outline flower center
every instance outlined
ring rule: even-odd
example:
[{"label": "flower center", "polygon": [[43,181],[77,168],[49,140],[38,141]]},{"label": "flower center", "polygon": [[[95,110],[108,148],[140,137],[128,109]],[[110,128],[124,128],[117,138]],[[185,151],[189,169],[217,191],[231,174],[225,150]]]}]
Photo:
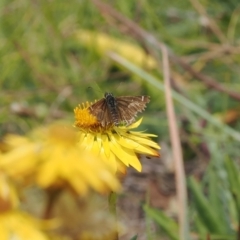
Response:
[{"label": "flower center", "polygon": [[75,123],[74,125],[79,128],[83,131],[89,132],[104,132],[107,130],[112,128],[114,126],[110,125],[106,126],[108,127],[103,127],[96,117],[90,113],[89,109],[88,109],[90,105],[89,102],[84,103],[86,104],[83,103],[75,108],[74,110],[75,118]]}]

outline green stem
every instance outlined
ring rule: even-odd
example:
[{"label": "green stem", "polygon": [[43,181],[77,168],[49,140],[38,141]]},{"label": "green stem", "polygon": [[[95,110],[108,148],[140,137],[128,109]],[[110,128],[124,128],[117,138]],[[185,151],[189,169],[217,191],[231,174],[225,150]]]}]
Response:
[{"label": "green stem", "polygon": [[50,219],[51,217],[53,207],[56,202],[57,199],[60,195],[62,191],[57,189],[58,190],[47,190],[47,201],[45,209],[43,214],[43,218],[46,219]]},{"label": "green stem", "polygon": [[[110,192],[109,195],[108,199],[109,205],[109,210],[114,217],[116,226],[117,228],[117,208],[116,210],[117,202],[117,194],[114,192]],[[118,234],[117,232],[114,240],[118,240],[119,239]]]}]

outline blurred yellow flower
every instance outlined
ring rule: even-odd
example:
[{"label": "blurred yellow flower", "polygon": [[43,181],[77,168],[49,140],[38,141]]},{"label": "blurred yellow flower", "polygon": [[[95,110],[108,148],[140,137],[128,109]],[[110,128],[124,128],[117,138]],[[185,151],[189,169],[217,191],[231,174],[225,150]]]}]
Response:
[{"label": "blurred yellow flower", "polygon": [[93,49],[97,52],[104,57],[105,57],[108,52],[115,52],[137,65],[139,66],[143,66],[148,69],[153,69],[157,68],[158,65],[155,60],[152,56],[146,53],[142,47],[140,47],[133,43],[126,41],[122,39],[118,39],[106,34],[102,33],[99,31],[93,32],[95,31],[89,31],[81,29],[75,32],[76,37],[81,43],[87,47],[92,50]]},{"label": "blurred yellow flower", "polygon": [[40,229],[40,223],[33,218],[26,214],[19,211],[8,211],[0,214],[0,239],[3,240],[17,239],[28,240],[49,240],[49,239]]},{"label": "blurred yellow flower", "polygon": [[39,147],[37,143],[32,141],[31,140],[30,138],[11,134],[6,137],[5,140],[8,146],[8,151],[4,154],[3,154],[1,159],[0,160],[0,170],[1,170],[14,178],[27,182],[28,178],[34,176],[36,171],[39,160],[38,157],[36,157]]},{"label": "blurred yellow flower", "polygon": [[145,154],[153,156],[159,156],[158,148],[160,149],[159,145],[151,140],[150,137],[156,137],[155,135],[134,131],[130,131],[137,127],[141,124],[142,119],[139,120],[131,125],[127,126],[118,126],[110,125],[103,127],[97,120],[94,116],[92,116],[88,110],[89,105],[91,104],[88,103],[77,106],[74,110],[75,116],[75,126],[79,129],[80,137],[80,144],[86,149],[93,152],[98,156],[99,156],[106,162],[116,171],[125,172],[126,167],[133,166],[136,170],[141,171],[142,167],[140,162],[136,154]]},{"label": "blurred yellow flower", "polygon": [[23,180],[27,179],[31,183],[35,183],[43,188],[55,187],[56,188],[69,187],[76,192],[82,195],[85,195],[90,187],[97,191],[102,192],[109,190],[117,191],[120,186],[114,174],[114,172],[109,166],[109,165],[98,159],[92,154],[80,147],[78,143],[78,135],[72,126],[62,123],[56,123],[46,127],[40,128],[34,131],[27,137],[23,137],[12,135],[6,138],[6,141],[10,144],[11,150],[3,155],[0,161],[0,169],[2,169],[13,178]]}]

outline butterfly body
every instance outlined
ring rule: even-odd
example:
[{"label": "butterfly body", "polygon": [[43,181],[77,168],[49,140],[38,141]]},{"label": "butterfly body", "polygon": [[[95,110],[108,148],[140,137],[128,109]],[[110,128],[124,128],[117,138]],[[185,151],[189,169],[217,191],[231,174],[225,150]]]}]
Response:
[{"label": "butterfly body", "polygon": [[128,125],[134,122],[136,116],[138,112],[142,112],[145,109],[146,105],[150,100],[149,96],[126,96],[114,97],[112,93],[105,93],[104,98],[91,105],[89,108],[90,113],[96,117],[101,124],[102,126],[115,125],[119,125],[123,124]]},{"label": "butterfly body", "polygon": [[116,125],[118,124],[119,114],[118,115],[117,101],[115,97],[114,98],[113,94],[109,93],[105,93],[105,95],[104,95],[107,105],[108,109],[114,124]]}]

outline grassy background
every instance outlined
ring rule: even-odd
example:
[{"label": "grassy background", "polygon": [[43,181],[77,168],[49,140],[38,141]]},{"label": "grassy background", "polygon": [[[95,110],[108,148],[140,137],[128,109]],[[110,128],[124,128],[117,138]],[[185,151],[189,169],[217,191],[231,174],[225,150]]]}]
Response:
[{"label": "grassy background", "polygon": [[[104,20],[95,6],[90,1],[74,1],[70,4],[66,2],[50,1],[43,2],[39,1],[1,1],[1,25],[0,42],[1,76],[0,80],[2,100],[0,118],[3,124],[2,133],[9,131],[26,131],[30,127],[52,117],[51,106],[55,104],[57,109],[67,115],[71,114],[72,108],[82,101],[97,99],[106,91],[111,91],[118,95],[141,94],[148,94],[159,98],[159,93],[145,84],[134,81],[134,77],[116,67],[105,57],[98,54],[96,47],[87,48],[78,40],[71,35],[75,30],[84,29],[105,33],[123,40],[138,44],[128,36],[123,34],[109,22]],[[206,19],[197,12],[189,1],[141,1],[137,2],[119,1],[114,4],[118,11],[137,22],[140,26],[146,29],[168,45],[174,53],[185,58],[198,69],[215,78],[226,86],[235,90],[240,90],[238,66],[239,57],[236,53],[214,56],[215,52],[220,51],[223,46],[217,37],[207,26]],[[175,81],[181,83],[181,87],[187,97],[200,106],[214,114],[218,113],[222,114],[230,109],[238,107],[238,103],[227,96],[207,88],[204,84],[191,78],[189,74],[179,69],[173,69]],[[234,11],[238,12],[237,1],[232,1],[227,4],[222,1],[201,2],[206,11],[216,23],[228,40],[227,44],[238,45],[239,39],[238,22],[233,25]],[[26,104],[33,112],[37,112],[37,118],[26,119],[9,113],[9,108],[14,102]],[[162,105],[156,104],[153,100],[146,113],[157,114],[163,120],[154,125],[158,132],[167,125],[162,123],[167,120],[163,117],[164,97],[162,97]],[[161,73],[156,68],[149,72],[161,79]],[[63,94],[65,98],[61,101],[57,98]],[[238,121],[233,124],[239,126]]]},{"label": "grassy background", "polygon": [[[107,57],[99,53],[97,46],[88,46],[75,37],[73,33],[81,29],[89,30],[95,33],[105,33],[110,37],[117,38],[124,47],[127,42],[142,47],[141,43],[133,39],[121,29],[117,28],[112,18],[107,21],[91,1],[37,1],[17,0],[13,1],[1,0],[0,5],[0,79],[1,95],[0,114],[0,136],[8,132],[24,133],[40,124],[50,122],[55,119],[64,118],[74,122],[73,110],[79,103],[96,99],[102,96],[105,91],[112,92],[116,95],[133,95],[146,94],[150,95],[152,100],[144,115],[144,123],[143,128],[159,136],[159,141],[169,144],[168,122],[165,112],[164,94],[149,84],[115,64]],[[170,1],[143,0],[139,1],[108,1],[114,8],[168,45],[172,52],[185,60],[197,70],[216,79],[220,83],[227,88],[240,92],[239,70],[240,54],[240,28],[239,17],[240,7],[238,0],[222,1],[200,1],[202,7],[197,6],[198,1],[176,0]],[[203,175],[203,186],[207,185],[213,172],[216,171],[219,178],[219,188],[222,184],[223,195],[229,195],[224,164],[225,158],[239,162],[239,142],[229,137],[221,128],[217,128],[186,107],[176,102],[176,110],[181,131],[181,137],[185,162],[193,161],[191,174],[195,174],[195,161],[202,161],[208,166],[196,174]],[[188,72],[184,71],[178,66],[172,64],[171,68],[175,89],[199,107],[222,121],[224,126],[230,126],[236,133],[240,128],[239,117],[240,113],[239,102],[224,94],[209,88],[202,82],[192,77]],[[138,66],[147,71],[161,81],[162,77],[161,69],[157,67],[149,69],[142,65]],[[214,32],[208,19],[203,14],[207,14],[218,30]]]}]

